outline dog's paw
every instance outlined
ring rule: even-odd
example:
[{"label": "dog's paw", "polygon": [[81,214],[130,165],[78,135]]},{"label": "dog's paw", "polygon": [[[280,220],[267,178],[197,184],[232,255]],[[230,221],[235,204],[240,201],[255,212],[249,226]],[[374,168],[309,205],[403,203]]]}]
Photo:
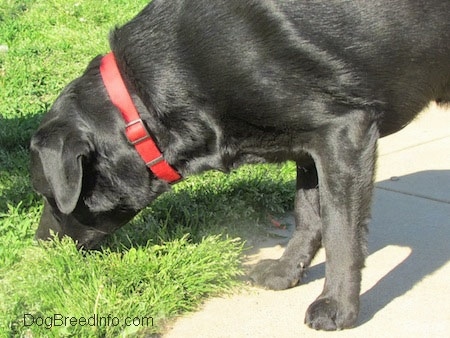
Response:
[{"label": "dog's paw", "polygon": [[284,290],[296,286],[300,281],[303,268],[302,266],[294,267],[287,262],[283,262],[279,260],[263,260],[256,265],[252,270],[249,277],[253,283],[272,290]]},{"label": "dog's paw", "polygon": [[338,302],[331,298],[323,298],[317,300],[310,305],[306,313],[305,324],[314,329],[329,331],[340,330],[353,327],[355,325],[358,311],[351,310],[347,310],[340,308]]}]

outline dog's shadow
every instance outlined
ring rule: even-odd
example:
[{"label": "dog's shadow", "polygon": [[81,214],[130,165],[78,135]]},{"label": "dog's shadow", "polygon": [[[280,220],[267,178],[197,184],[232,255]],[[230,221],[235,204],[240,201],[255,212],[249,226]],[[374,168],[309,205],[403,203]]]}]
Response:
[{"label": "dog's shadow", "polygon": [[[403,296],[422,280],[435,272],[450,261],[450,171],[446,170],[420,172],[390,180],[376,183],[372,213],[372,220],[369,226],[369,255],[366,265],[366,270],[371,270],[370,277],[363,271],[363,286],[365,274],[371,283],[376,280],[372,286],[364,288],[361,297],[361,306],[358,325],[362,325],[369,321],[381,310],[397,298]],[[310,268],[305,283],[324,278],[325,270],[325,263],[320,263]],[[371,263],[380,268],[378,275]],[[436,290],[436,298],[440,292]]]},{"label": "dog's shadow", "polygon": [[393,245],[392,253],[396,252],[395,247],[401,247],[403,258],[393,257],[387,265],[397,262],[393,269],[381,277],[376,284],[362,294],[361,299],[361,312],[359,320],[359,326],[371,319],[379,311],[395,299],[405,294],[423,279],[439,269],[450,260],[450,170],[437,170],[420,172],[398,178],[398,180],[377,182],[372,214],[372,221],[369,226],[369,255],[377,254],[382,255],[382,251]]}]

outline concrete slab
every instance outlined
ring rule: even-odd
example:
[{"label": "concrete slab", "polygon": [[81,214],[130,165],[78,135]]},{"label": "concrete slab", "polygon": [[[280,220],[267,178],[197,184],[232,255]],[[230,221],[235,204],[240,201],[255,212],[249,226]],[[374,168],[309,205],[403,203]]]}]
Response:
[{"label": "concrete slab", "polygon": [[[212,299],[206,302],[200,311],[186,316],[169,325],[166,337],[327,337],[332,336],[341,337],[450,337],[450,121],[450,111],[433,108],[401,132],[382,140],[379,146],[380,157],[369,238],[369,254],[363,274],[360,317],[354,329],[331,333],[313,331],[303,324],[304,314],[308,306],[321,292],[324,280],[324,253],[322,249],[314,260],[302,285],[293,289],[277,292],[252,288],[232,296]],[[278,258],[282,253],[286,240],[282,238],[277,242],[273,240],[252,258]]]},{"label": "concrete slab", "polygon": [[446,138],[450,137],[450,110],[432,103],[429,107],[422,112],[413,122],[399,132],[383,138],[379,141],[379,155],[381,156],[397,152],[420,145]]}]

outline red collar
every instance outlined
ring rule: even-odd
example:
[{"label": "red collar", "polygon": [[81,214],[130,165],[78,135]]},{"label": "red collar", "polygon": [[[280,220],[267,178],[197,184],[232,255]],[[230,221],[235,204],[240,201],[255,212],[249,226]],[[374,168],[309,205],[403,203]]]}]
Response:
[{"label": "red collar", "polygon": [[120,111],[126,123],[125,133],[129,141],[135,148],[148,167],[156,177],[169,183],[174,183],[181,179],[181,175],[164,159],[163,155],[158,148],[155,142],[149,134],[130,96],[121,76],[113,53],[111,52],[102,58],[100,67],[100,71],[104,84],[112,102]]}]

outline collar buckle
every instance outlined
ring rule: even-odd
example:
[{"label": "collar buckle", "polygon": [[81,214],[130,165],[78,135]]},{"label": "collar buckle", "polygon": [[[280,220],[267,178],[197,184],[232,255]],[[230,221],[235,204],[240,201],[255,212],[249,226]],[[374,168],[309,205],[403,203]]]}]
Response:
[{"label": "collar buckle", "polygon": [[147,129],[144,124],[142,120],[139,118],[128,123],[125,128],[125,133],[127,137],[130,144],[134,146],[150,138],[150,136]]}]

